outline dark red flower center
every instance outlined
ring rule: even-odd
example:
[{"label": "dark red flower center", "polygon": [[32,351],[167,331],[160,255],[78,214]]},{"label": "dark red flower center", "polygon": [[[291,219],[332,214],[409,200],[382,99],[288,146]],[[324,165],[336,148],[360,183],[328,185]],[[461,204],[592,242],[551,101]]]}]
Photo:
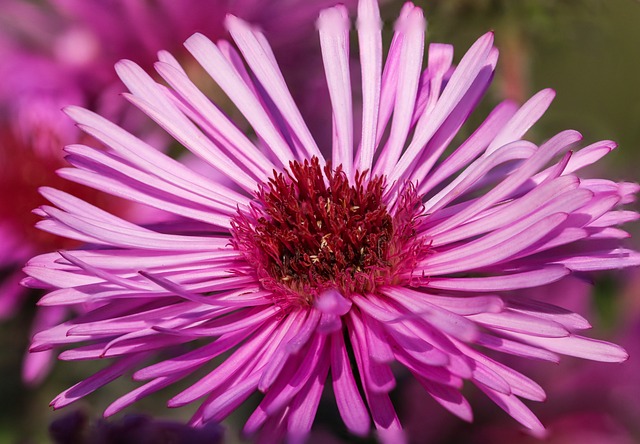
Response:
[{"label": "dark red flower center", "polygon": [[274,176],[257,191],[257,201],[250,214],[240,213],[233,221],[233,241],[236,248],[242,251],[265,288],[269,289],[286,304],[311,304],[319,292],[329,288],[337,288],[346,297],[354,293],[363,294],[374,291],[377,286],[396,283],[414,268],[418,256],[424,254],[428,248],[416,236],[416,221],[420,211],[420,201],[413,186],[405,187],[392,213],[386,205],[385,178],[377,176],[368,178],[366,173],[357,172],[352,184],[340,166],[332,171],[330,164],[322,168],[315,157],[310,161],[290,162],[289,169],[283,173],[274,172]]}]

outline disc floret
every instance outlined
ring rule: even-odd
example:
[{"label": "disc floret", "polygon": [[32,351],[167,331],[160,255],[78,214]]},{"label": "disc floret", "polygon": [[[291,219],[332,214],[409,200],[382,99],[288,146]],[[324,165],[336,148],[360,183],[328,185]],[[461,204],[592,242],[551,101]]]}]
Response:
[{"label": "disc floret", "polygon": [[334,171],[329,163],[322,168],[318,159],[314,157],[303,162],[292,161],[284,173],[274,172],[273,177],[257,191],[255,204],[250,213],[240,213],[233,221],[234,246],[244,252],[247,259],[256,271],[263,286],[288,305],[311,305],[317,295],[328,288],[336,288],[345,296],[374,292],[378,286],[396,283],[414,267],[418,255],[427,251],[424,243],[416,238],[416,225],[420,210],[420,201],[413,186],[407,186],[402,192],[395,211],[391,212],[387,206],[386,183],[384,176],[370,176],[365,172],[357,172],[351,183],[339,165]]}]

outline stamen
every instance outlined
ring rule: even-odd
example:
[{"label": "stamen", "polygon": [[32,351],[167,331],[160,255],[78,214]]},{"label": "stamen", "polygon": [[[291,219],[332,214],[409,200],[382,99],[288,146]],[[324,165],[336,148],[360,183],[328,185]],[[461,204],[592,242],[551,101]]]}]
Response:
[{"label": "stamen", "polygon": [[285,305],[311,305],[323,291],[334,289],[347,298],[354,294],[364,294],[375,291],[376,287],[394,283],[414,267],[418,256],[426,253],[428,247],[415,236],[417,219],[421,206],[413,186],[406,186],[395,214],[390,214],[385,203],[385,178],[378,176],[368,178],[367,172],[356,172],[354,183],[350,184],[340,165],[333,171],[330,164],[321,169],[317,157],[310,160],[290,162],[288,171],[277,173],[257,191],[257,200],[249,215],[241,213],[232,221],[233,244],[256,270],[263,287],[271,291]]}]

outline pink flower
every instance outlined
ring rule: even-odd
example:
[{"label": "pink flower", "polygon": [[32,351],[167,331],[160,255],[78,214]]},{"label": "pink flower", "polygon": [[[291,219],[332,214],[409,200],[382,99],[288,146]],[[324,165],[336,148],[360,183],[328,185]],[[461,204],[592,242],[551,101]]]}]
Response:
[{"label": "pink flower", "polygon": [[[519,108],[512,101],[499,104],[469,138],[461,143],[452,141],[491,81],[498,55],[491,32],[481,37],[454,68],[452,46],[440,44],[429,45],[427,69],[422,70],[425,21],[421,10],[408,2],[402,10],[384,67],[378,7],[374,0],[360,1],[357,22],[363,97],[362,132],[354,131],[348,45],[350,22],[342,5],[323,11],[317,23],[335,124],[332,148],[318,147],[291,96],[264,35],[233,15],[225,20],[239,53],[227,42],[214,43],[198,33],[187,40],[186,47],[232,101],[256,133],[253,142],[193,84],[174,56],[162,51],[155,67],[164,82],[158,83],[129,60],[118,62],[117,73],[132,93],[125,96],[189,150],[228,178],[232,186],[195,172],[93,112],[76,107],[66,109],[78,126],[110,148],[106,150],[76,144],[66,148],[72,168],[59,170],[64,178],[179,215],[182,220],[153,227],[138,226],[60,191],[45,187],[41,193],[55,205],[40,207],[41,229],[93,245],[85,249],[40,255],[28,262],[26,285],[50,289],[40,306],[83,306],[87,312],[35,336],[32,352],[77,344],[59,355],[62,360],[110,359],[107,367],[59,395],[51,404],[56,408],[66,406],[130,371],[142,385],[118,399],[105,410],[106,417],[198,370],[204,375],[167,401],[170,408],[200,402],[191,424],[221,421],[256,391],[265,395],[245,425],[244,434],[271,441],[303,439],[309,432],[329,375],[339,413],[352,434],[368,435],[372,421],[382,441],[396,443],[406,439],[389,396],[396,382],[392,367],[413,375],[434,399],[457,416],[471,421],[471,407],[458,389],[468,380],[533,433],[542,434],[545,428],[520,399],[544,400],[544,391],[537,383],[483,353],[487,350],[555,363],[561,354],[608,362],[623,362],[628,356],[621,347],[579,335],[590,323],[575,313],[509,292],[555,282],[570,273],[633,266],[640,263],[640,255],[619,245],[628,234],[614,226],[638,217],[615,207],[632,201],[638,185],[597,179],[579,179],[574,173],[610,152],[616,144],[602,140],[577,151],[580,133],[565,130],[539,146],[521,138],[548,107],[555,93],[545,89]],[[160,351],[196,341],[192,350],[149,362]]]}]

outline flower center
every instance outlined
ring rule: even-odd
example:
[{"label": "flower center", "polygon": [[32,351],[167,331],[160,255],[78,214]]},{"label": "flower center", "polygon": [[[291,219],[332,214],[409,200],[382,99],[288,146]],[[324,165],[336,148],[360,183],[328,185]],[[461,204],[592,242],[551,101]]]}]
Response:
[{"label": "flower center", "polygon": [[241,213],[232,221],[233,243],[245,256],[265,288],[274,291],[274,295],[286,304],[310,305],[319,293],[329,288],[336,288],[345,296],[373,292],[378,286],[396,283],[412,270],[419,256],[426,252],[427,246],[416,238],[416,222],[421,206],[413,186],[409,186],[402,192],[394,211],[390,212],[385,202],[385,178],[377,176],[368,179],[366,173],[356,172],[354,184],[350,182],[340,166],[333,171],[330,165],[321,168],[315,156],[311,161],[291,162],[289,170],[284,173],[277,173],[257,191],[257,202],[249,214]]}]

